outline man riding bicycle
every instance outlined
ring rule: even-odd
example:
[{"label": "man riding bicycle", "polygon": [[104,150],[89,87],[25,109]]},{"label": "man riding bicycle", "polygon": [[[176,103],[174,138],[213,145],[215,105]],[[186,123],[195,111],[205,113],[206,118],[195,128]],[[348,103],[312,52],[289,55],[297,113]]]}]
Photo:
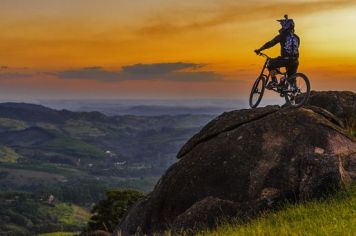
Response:
[{"label": "man riding bicycle", "polygon": [[281,25],[281,29],[279,30],[279,34],[270,41],[265,44],[260,48],[255,50],[255,53],[260,54],[261,51],[272,47],[279,43],[281,46],[281,56],[271,59],[268,64],[267,67],[270,72],[272,80],[266,87],[270,88],[276,87],[284,84],[284,81],[280,81],[279,85],[276,76],[278,68],[284,67],[286,68],[288,77],[296,73],[299,65],[299,50],[300,40],[298,36],[294,32],[295,25],[293,19],[288,19],[288,15],[284,15],[284,19],[277,20]]}]

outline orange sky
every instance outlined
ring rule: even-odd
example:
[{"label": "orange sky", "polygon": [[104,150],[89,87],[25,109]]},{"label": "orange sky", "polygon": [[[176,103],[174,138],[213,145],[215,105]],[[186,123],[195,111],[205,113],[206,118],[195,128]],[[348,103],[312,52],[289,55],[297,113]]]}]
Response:
[{"label": "orange sky", "polygon": [[[296,30],[301,39],[301,62],[300,71],[304,72],[310,77],[313,89],[320,90],[356,90],[356,0],[314,1],[307,0],[276,1],[202,0],[187,1],[161,0],[63,0],[59,1],[39,0],[2,0],[0,11],[0,64],[2,68],[0,72],[0,99],[53,98],[114,98],[118,97],[143,98],[185,98],[189,97],[228,98],[239,98],[246,97],[251,85],[263,63],[263,59],[254,55],[253,50],[272,38],[277,33],[279,26],[275,20],[287,13],[296,21]],[[266,52],[277,57],[279,48]]]}]

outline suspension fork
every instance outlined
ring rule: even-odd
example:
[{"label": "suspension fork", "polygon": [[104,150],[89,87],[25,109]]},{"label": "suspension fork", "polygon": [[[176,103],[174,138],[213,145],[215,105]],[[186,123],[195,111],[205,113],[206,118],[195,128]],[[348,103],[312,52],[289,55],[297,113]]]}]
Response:
[{"label": "suspension fork", "polygon": [[264,70],[265,71],[267,66],[270,59],[268,57],[265,62],[261,72],[260,75],[261,76],[266,76],[266,83],[267,85],[270,75],[270,73],[267,74],[269,75],[264,74]]}]

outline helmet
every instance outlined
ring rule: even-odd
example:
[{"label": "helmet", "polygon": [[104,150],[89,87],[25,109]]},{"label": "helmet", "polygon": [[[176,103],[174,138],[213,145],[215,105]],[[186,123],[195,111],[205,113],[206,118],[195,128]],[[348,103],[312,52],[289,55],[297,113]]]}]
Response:
[{"label": "helmet", "polygon": [[281,25],[282,28],[278,31],[281,33],[283,32],[294,31],[295,24],[293,20],[294,19],[289,19],[287,14],[286,16],[285,14],[284,19],[277,20]]}]

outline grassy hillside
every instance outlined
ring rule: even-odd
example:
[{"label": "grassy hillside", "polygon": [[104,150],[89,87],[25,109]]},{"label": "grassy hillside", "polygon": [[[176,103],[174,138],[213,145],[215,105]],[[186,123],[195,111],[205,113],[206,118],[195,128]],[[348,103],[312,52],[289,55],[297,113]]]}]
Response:
[{"label": "grassy hillside", "polygon": [[66,152],[77,157],[87,156],[92,157],[104,157],[105,155],[104,151],[93,145],[84,142],[80,140],[66,137],[60,137],[60,136],[46,143],[48,148],[52,151],[55,151],[60,152],[60,151],[64,152],[64,146]]},{"label": "grassy hillside", "polygon": [[266,213],[259,218],[254,220],[247,224],[242,225],[234,224],[228,224],[223,226],[212,232],[206,232],[204,235],[218,236],[227,235],[243,236],[248,235],[254,236],[259,235],[330,235],[356,235],[356,185],[353,185],[348,191],[339,193],[325,200],[319,200],[297,205],[287,205],[283,210],[273,213]]},{"label": "grassy hillside", "polygon": [[0,117],[0,130],[20,130],[24,129],[28,127],[26,123],[22,121],[14,119],[12,119],[4,118]]},{"label": "grassy hillside", "polygon": [[0,218],[0,235],[32,235],[43,232],[51,232],[54,230],[58,230],[79,231],[83,227],[90,216],[89,212],[83,208],[80,207],[73,204],[69,204],[58,202],[53,205],[46,204],[46,199],[43,199],[36,195],[24,193],[2,193],[0,196],[0,209],[1,213]]},{"label": "grassy hillside", "polygon": [[8,163],[15,163],[20,157],[14,150],[8,147],[4,146],[0,146],[0,164],[1,162]]}]

